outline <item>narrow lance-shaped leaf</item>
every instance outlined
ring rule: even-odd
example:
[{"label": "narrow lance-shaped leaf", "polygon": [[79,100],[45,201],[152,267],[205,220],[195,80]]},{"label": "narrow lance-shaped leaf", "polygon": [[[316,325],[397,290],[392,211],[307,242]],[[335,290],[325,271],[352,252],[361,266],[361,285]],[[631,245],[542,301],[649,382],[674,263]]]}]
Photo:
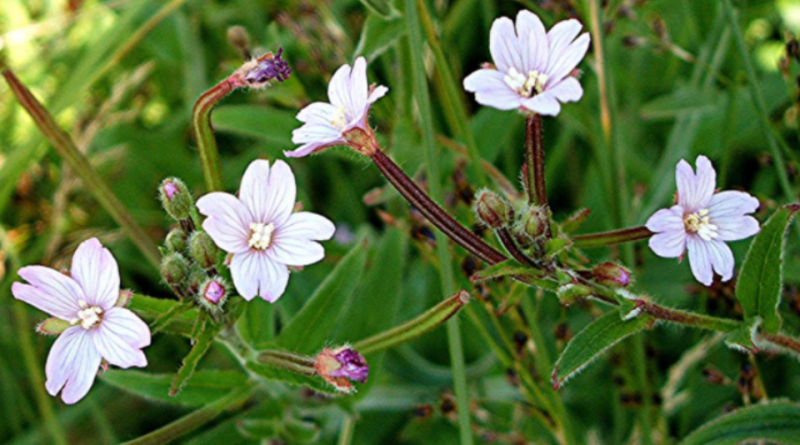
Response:
[{"label": "narrow lance-shaped leaf", "polygon": [[651,320],[651,316],[643,315],[624,322],[621,318],[618,311],[613,310],[608,312],[590,324],[580,332],[569,342],[556,363],[551,378],[553,387],[557,389],[595,360],[608,349],[627,337],[640,331],[647,327]]},{"label": "narrow lance-shaped leaf", "polygon": [[214,327],[206,323],[189,353],[184,359],[181,367],[175,376],[169,391],[170,396],[176,396],[183,388],[186,383],[194,374],[199,361],[204,357],[212,345],[218,331],[218,327]]},{"label": "narrow lance-shaped leaf", "polygon": [[284,349],[297,353],[318,353],[333,330],[342,310],[346,305],[346,301],[358,284],[364,268],[367,250],[362,242],[357,243],[316,290],[300,311],[286,326],[281,332],[277,339],[277,343]]},{"label": "narrow lance-shaped leaf", "polygon": [[125,391],[150,400],[171,403],[193,407],[199,407],[204,406],[221,398],[233,391],[247,385],[247,376],[240,372],[234,371],[203,370],[196,372],[177,396],[172,397],[168,395],[174,376],[169,374],[154,374],[138,371],[124,370],[111,370],[101,374],[103,381]]},{"label": "narrow lance-shaped leaf", "polygon": [[800,445],[800,405],[784,401],[755,405],[743,408],[707,423],[696,430],[683,440],[679,445],[736,445],[742,443],[754,443],[762,441],[787,445]]},{"label": "narrow lance-shaped leaf", "polygon": [[768,332],[774,334],[780,329],[781,319],[778,310],[783,280],[783,260],[786,234],[786,230],[795,212],[800,208],[799,204],[791,204],[783,207],[774,213],[770,219],[763,225],[760,232],[752,243],[743,265],[737,281],[736,296],[743,308],[746,320],[761,316],[763,329]]}]

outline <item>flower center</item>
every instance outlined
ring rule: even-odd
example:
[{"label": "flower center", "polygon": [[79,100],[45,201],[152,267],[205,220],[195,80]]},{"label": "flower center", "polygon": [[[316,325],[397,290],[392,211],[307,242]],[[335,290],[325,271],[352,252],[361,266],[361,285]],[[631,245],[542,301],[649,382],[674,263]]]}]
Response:
[{"label": "flower center", "polygon": [[265,223],[250,223],[250,237],[248,243],[249,247],[258,250],[265,250],[270,246],[275,228],[274,223],[263,224]]},{"label": "flower center", "polygon": [[514,67],[510,67],[508,74],[504,78],[504,82],[513,90],[525,97],[532,97],[542,92],[548,79],[548,76],[535,70],[528,73],[527,77],[518,71]]},{"label": "flower center", "polygon": [[330,123],[334,127],[340,130],[344,130],[347,123],[346,118],[346,108],[340,105],[336,109],[331,117]]},{"label": "flower center", "polygon": [[81,300],[78,303],[81,309],[77,312],[78,317],[69,322],[74,325],[79,323],[85,330],[89,330],[99,324],[101,320],[101,315],[103,311],[100,307],[94,306],[89,306],[85,301]]},{"label": "flower center", "polygon": [[684,225],[687,232],[699,235],[704,241],[710,241],[718,236],[718,226],[711,223],[708,209],[702,209],[697,212],[691,213],[684,217]]}]

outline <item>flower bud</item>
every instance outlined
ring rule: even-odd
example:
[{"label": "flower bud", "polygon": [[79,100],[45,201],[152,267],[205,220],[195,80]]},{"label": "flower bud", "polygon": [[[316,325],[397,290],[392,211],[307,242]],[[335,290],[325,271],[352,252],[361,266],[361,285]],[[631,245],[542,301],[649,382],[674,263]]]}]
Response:
[{"label": "flower bud", "polygon": [[198,302],[209,310],[219,310],[225,302],[227,298],[227,287],[225,282],[220,276],[215,276],[215,277],[207,279],[200,287],[198,294]]},{"label": "flower bud", "polygon": [[629,285],[631,281],[631,275],[628,269],[620,265],[610,262],[605,262],[595,266],[592,271],[592,275],[597,282],[612,287],[625,287]]},{"label": "flower bud", "polygon": [[475,211],[481,221],[491,228],[496,229],[500,228],[509,222],[513,215],[513,211],[508,203],[496,193],[489,191],[481,191],[476,198],[474,206]]},{"label": "flower bud", "polygon": [[534,239],[543,235],[546,229],[548,216],[546,210],[538,206],[530,206],[523,214],[519,223],[520,224],[519,228],[521,232]]},{"label": "flower bud", "polygon": [[189,249],[191,257],[198,265],[204,269],[209,269],[215,266],[219,251],[210,236],[206,232],[198,231],[192,234],[189,241]]},{"label": "flower bud", "polygon": [[187,235],[185,231],[178,228],[173,228],[167,235],[165,239],[165,245],[170,253],[179,252],[184,252],[187,248]]},{"label": "flower bud", "polygon": [[275,80],[282,82],[288,79],[292,71],[287,62],[281,58],[283,51],[281,47],[275,55],[269,54],[249,62],[242,68],[245,72],[244,77],[246,84],[253,88],[262,88],[268,85],[271,81]]},{"label": "flower bud", "polygon": [[181,180],[171,177],[163,180],[159,188],[160,199],[163,207],[170,216],[177,221],[188,219],[193,205],[193,200],[185,184]]},{"label": "flower bud", "polygon": [[360,353],[346,346],[334,349],[325,348],[317,357],[314,365],[319,375],[338,390],[347,393],[353,392],[354,388],[350,381],[356,381],[362,383],[366,382],[368,377],[369,369],[367,362]]},{"label": "flower bud", "polygon": [[569,306],[578,301],[586,298],[592,295],[593,293],[591,289],[582,285],[569,283],[559,287],[556,292],[558,298],[562,305]]},{"label": "flower bud", "polygon": [[160,271],[161,275],[168,284],[172,286],[180,286],[186,278],[189,272],[189,267],[185,258],[180,253],[173,253],[163,257],[160,267]]}]

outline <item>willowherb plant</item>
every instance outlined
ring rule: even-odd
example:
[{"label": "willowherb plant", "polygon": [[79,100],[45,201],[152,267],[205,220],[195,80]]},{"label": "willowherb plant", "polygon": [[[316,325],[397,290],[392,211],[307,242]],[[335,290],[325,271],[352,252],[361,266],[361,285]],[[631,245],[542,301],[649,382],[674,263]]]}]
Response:
[{"label": "willowherb plant", "polygon": [[[593,41],[578,19],[559,21],[548,30],[538,15],[524,9],[515,18],[496,18],[488,34],[492,61],[464,78],[462,86],[480,105],[525,116],[525,140],[520,189],[480,157],[470,130],[456,116],[454,125],[466,145],[470,164],[466,185],[453,181],[477,222],[442,198],[421,31],[426,33],[439,81],[451,86],[452,75],[424,2],[406,1],[402,13],[389,6],[386,16],[403,15],[408,26],[414,101],[428,152],[427,177],[410,177],[388,152],[382,131],[370,125],[370,111],[379,99],[392,97],[388,87],[370,83],[367,58],[361,56],[335,70],[327,87],[327,102],[312,102],[299,111],[287,158],[331,155],[328,150],[341,145],[366,158],[409,205],[389,207],[379,215],[386,224],[414,233],[424,269],[438,270],[445,299],[402,323],[395,321],[388,301],[385,315],[374,309],[391,286],[413,286],[417,276],[404,277],[395,255],[403,254],[407,236],[397,229],[373,247],[374,236],[358,232],[351,247],[305,303],[287,307],[289,280],[304,281],[326,257],[326,243],[344,231],[322,214],[302,210],[294,170],[283,160],[251,159],[234,194],[226,192],[211,114],[215,106],[234,90],[262,90],[296,76],[281,50],[253,58],[240,28],[230,33],[249,60],[198,99],[191,118],[207,192],[194,200],[197,186],[169,176],[158,185],[158,198],[173,224],[158,251],[158,271],[172,298],[158,298],[122,291],[116,258],[95,237],[79,244],[69,270],[59,271],[42,266],[24,266],[11,289],[13,296],[51,315],[36,330],[57,337],[47,358],[45,390],[72,405],[88,395],[100,369],[148,366],[144,351],[157,332],[187,337],[191,349],[166,385],[156,375],[112,372],[112,384],[158,400],[201,400],[198,411],[132,442],[165,443],[200,427],[230,408],[244,410],[235,427],[246,437],[306,444],[320,439],[320,424],[335,411],[343,420],[340,443],[349,443],[359,410],[372,397],[392,398],[373,389],[387,350],[396,348],[405,360],[413,360],[407,343],[447,323],[451,371],[444,377],[454,396],[446,395],[438,411],[459,428],[460,442],[599,444],[595,426],[582,431],[579,408],[565,404],[563,387],[594,361],[623,342],[636,358],[624,366],[626,377],[635,380],[637,411],[625,435],[624,443],[710,443],[714,437],[770,442],[795,443],[800,435],[800,407],[788,401],[768,402],[765,382],[752,371],[739,388],[748,406],[676,438],[657,409],[641,333],[665,324],[715,332],[698,347],[722,341],[752,364],[765,353],[800,357],[800,340],[784,331],[780,312],[786,232],[800,204],[779,205],[763,225],[753,214],[766,205],[745,191],[717,191],[717,173],[708,156],[697,156],[695,169],[683,159],[675,166],[675,204],[652,213],[645,225],[595,233],[577,233],[590,216],[584,209],[563,220],[554,217],[546,184],[544,120],[558,125],[563,107],[577,107],[584,95],[581,67]],[[706,288],[733,280],[736,261],[728,243],[753,237],[733,289],[742,317],[723,317],[661,305],[659,297],[640,294],[640,264],[625,244],[646,241],[658,257],[688,259],[693,277]],[[3,73],[20,101],[70,164],[96,184],[98,198],[145,251],[148,242],[120,203],[46,111],[8,69]],[[466,368],[458,314],[466,307],[471,330],[490,354],[489,366]],[[551,337],[540,326],[539,312],[555,300],[561,312],[586,310],[579,331],[573,336],[562,322]],[[235,360],[236,368],[225,375],[199,365],[217,343]],[[478,384],[491,367],[503,369],[507,382],[495,400]],[[483,408],[497,402],[511,406],[505,437]],[[682,374],[677,370],[661,393],[671,409],[685,401],[676,394]],[[613,261],[589,259],[585,250],[606,247],[624,250]],[[451,89],[443,97],[466,118],[458,92]],[[700,360],[692,348],[673,369],[683,369]],[[660,272],[673,277],[682,266],[668,264]],[[298,396],[297,386],[312,390],[321,397]],[[421,418],[430,417],[430,406],[416,406]],[[455,264],[461,264],[465,277],[454,277]],[[720,384],[731,379],[708,370]],[[279,328],[271,305],[280,308]],[[766,425],[767,420],[780,417],[786,422]],[[360,310],[370,300],[374,313]],[[677,335],[690,337],[694,331],[682,330]],[[274,400],[281,408],[265,409]]]}]

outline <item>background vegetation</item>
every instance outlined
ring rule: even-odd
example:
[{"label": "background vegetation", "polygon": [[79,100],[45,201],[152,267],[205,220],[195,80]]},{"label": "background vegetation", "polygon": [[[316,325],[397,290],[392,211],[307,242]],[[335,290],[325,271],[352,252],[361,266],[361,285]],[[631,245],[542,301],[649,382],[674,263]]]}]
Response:
[{"label": "background vegetation", "polygon": [[[373,107],[372,120],[391,156],[409,173],[422,172],[425,159],[410,61],[412,54],[403,2],[240,0],[3,0],[0,10],[0,62],[12,68],[52,112],[154,241],[162,240],[170,224],[155,199],[158,182],[169,174],[181,177],[199,195],[203,181],[190,129],[191,108],[199,95],[242,63],[242,56],[227,42],[227,28],[239,24],[248,30],[257,53],[281,48],[294,71],[290,80],[258,93],[237,92],[213,113],[227,190],[234,190],[247,164],[255,158],[278,159],[290,147],[296,112],[310,101],[325,100],[327,81],[336,68],[362,54],[370,60],[371,80],[389,86],[391,93]],[[785,44],[800,31],[800,1],[790,0],[737,2],[738,27],[732,27],[721,2],[678,0],[533,0],[527,1],[431,0],[425,4],[457,82],[489,58],[488,41],[490,22],[525,7],[541,14],[547,26],[575,14],[593,33],[593,45],[581,68],[585,97],[578,103],[565,106],[558,119],[545,119],[548,188],[557,220],[583,207],[591,210],[584,232],[639,224],[673,198],[675,162],[704,153],[717,165],[720,188],[748,190],[762,200],[761,221],[779,205],[798,200],[798,60],[787,57]],[[156,271],[44,139],[4,83],[0,87],[0,363],[0,441],[11,444],[58,443],[109,444],[137,438],[226,395],[238,364],[223,348],[214,349],[201,363],[195,390],[171,400],[165,392],[190,344],[183,338],[160,334],[146,351],[150,364],[146,371],[166,376],[133,383],[136,372],[106,372],[85,400],[71,408],[44,393],[43,365],[52,340],[33,332],[43,315],[13,300],[9,289],[21,264],[65,266],[78,242],[95,235],[110,247],[120,264],[123,286],[154,297],[172,298]],[[658,328],[623,343],[559,391],[580,443],[638,443],[637,421],[644,406],[652,409],[654,443],[671,443],[727,411],[771,396],[800,400],[800,364],[790,357],[760,354],[754,359],[725,347],[717,336],[701,331]],[[267,342],[287,323],[361,235],[366,237],[367,266],[354,291],[330,317],[337,317],[331,340],[346,340],[357,323],[382,329],[415,316],[442,299],[432,228],[388,187],[373,166],[344,150],[289,162],[298,178],[299,198],[307,208],[332,218],[339,230],[324,262],[293,275],[289,289],[276,306],[254,302],[245,321],[255,341]],[[310,436],[326,443],[350,439],[355,443],[456,443],[458,438],[445,329],[441,329],[373,360],[370,382],[351,403],[329,403],[306,391],[276,385],[182,439],[185,444],[259,443],[258,419],[282,419],[284,440],[292,444]],[[475,299],[460,317],[474,428],[479,441],[555,443],[542,416],[525,403],[515,384],[522,369],[547,388],[549,377],[540,360],[552,360],[570,337],[601,312],[593,303],[565,310],[553,296],[531,293],[522,297],[539,333],[515,332],[512,314],[498,319],[508,353],[535,357],[532,368],[507,369],[479,332],[480,320],[508,296],[507,284],[476,289],[467,279],[471,265],[460,248],[455,248],[458,286],[470,290]],[[665,304],[740,319],[732,283],[704,288],[693,281],[688,265],[655,257],[642,242],[631,250],[599,249],[585,252],[595,260],[628,256],[635,260],[637,290]],[[456,114],[434,54],[426,50],[425,57],[447,207],[464,223],[476,223],[468,204],[477,183],[465,163]],[[463,94],[479,153],[517,186],[524,135],[524,116],[478,107]],[[800,334],[800,253],[793,230],[785,260],[784,330]],[[732,244],[740,265],[748,242]],[[530,335],[541,336],[534,355]]]}]

